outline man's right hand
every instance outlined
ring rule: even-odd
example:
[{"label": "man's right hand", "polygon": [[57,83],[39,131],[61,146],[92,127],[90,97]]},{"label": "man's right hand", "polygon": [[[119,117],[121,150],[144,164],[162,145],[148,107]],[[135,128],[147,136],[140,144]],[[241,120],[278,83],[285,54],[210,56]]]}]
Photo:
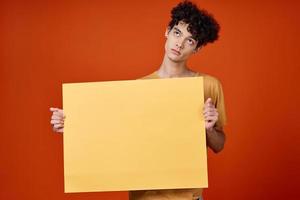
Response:
[{"label": "man's right hand", "polygon": [[52,113],[51,120],[50,122],[52,126],[53,130],[54,131],[59,133],[63,133],[64,131],[64,124],[65,116],[62,109],[56,108],[52,108],[51,106],[50,110]]}]

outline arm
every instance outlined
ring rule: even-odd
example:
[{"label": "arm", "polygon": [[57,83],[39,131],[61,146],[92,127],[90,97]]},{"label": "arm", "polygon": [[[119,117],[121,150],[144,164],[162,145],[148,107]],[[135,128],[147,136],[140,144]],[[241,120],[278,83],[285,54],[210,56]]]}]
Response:
[{"label": "arm", "polygon": [[224,147],[225,139],[225,135],[223,130],[215,127],[209,130],[206,130],[207,141],[207,145],[216,153],[220,152]]}]

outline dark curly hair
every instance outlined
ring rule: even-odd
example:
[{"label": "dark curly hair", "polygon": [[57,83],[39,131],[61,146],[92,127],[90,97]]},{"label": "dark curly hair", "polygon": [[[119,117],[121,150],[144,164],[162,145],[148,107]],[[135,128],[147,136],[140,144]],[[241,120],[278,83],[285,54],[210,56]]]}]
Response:
[{"label": "dark curly hair", "polygon": [[218,35],[220,28],[219,24],[217,22],[213,17],[213,16],[206,11],[198,8],[196,5],[189,1],[185,0],[185,1],[181,2],[175,7],[172,9],[171,14],[171,20],[168,25],[169,29],[170,30],[181,21],[182,21],[187,24],[188,24],[188,30],[192,35],[192,36],[198,43],[197,42],[197,47],[206,45],[207,43],[211,43],[218,39]]}]

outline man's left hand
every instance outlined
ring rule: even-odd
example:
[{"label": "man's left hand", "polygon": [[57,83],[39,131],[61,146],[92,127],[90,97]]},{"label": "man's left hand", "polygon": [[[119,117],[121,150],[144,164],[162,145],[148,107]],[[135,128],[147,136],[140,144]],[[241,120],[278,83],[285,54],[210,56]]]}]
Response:
[{"label": "man's left hand", "polygon": [[212,130],[216,123],[218,119],[218,112],[214,105],[213,106],[212,100],[213,99],[209,98],[205,101],[203,113],[205,122],[205,127],[207,131],[212,131]]}]

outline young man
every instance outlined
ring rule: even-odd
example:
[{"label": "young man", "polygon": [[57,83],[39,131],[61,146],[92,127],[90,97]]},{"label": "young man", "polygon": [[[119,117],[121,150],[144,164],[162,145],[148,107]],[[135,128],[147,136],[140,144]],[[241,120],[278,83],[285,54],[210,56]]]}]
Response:
[{"label": "young man", "polygon": [[[225,141],[225,135],[223,131],[223,126],[225,123],[226,118],[223,93],[221,84],[216,78],[202,73],[195,72],[189,69],[186,64],[189,57],[208,43],[213,42],[218,38],[219,26],[212,16],[207,13],[206,11],[198,9],[196,5],[188,1],[185,1],[180,3],[171,10],[171,20],[165,32],[166,41],[165,46],[165,53],[162,64],[158,70],[143,78],[144,79],[166,78],[181,77],[187,77],[202,76],[204,79],[204,93],[205,103],[203,113],[205,120],[205,124],[207,140],[207,144],[215,153],[219,152],[223,149]],[[162,190],[140,191],[131,191],[129,194],[129,200],[183,200],[202,199],[202,188],[194,188],[192,189],[180,189]],[[53,112],[51,120],[51,123],[55,132],[63,132],[64,115],[62,110],[57,108],[49,108]]]}]

